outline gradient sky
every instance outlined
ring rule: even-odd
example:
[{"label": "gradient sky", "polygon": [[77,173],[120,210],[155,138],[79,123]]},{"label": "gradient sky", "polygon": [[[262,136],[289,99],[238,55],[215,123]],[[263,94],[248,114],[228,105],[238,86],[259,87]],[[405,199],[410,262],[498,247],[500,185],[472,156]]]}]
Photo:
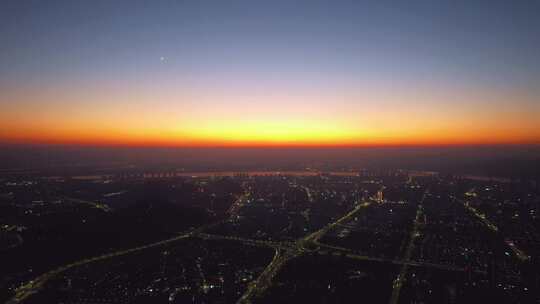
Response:
[{"label": "gradient sky", "polygon": [[540,1],[316,1],[207,1],[203,0],[149,1],[5,0],[0,3],[0,142],[202,146],[271,145],[373,145],[540,143]]}]

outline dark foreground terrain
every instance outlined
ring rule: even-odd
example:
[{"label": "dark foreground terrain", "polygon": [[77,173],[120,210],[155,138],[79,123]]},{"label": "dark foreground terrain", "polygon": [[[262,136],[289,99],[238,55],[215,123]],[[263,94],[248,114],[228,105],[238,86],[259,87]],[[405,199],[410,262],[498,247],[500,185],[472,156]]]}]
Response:
[{"label": "dark foreground terrain", "polygon": [[408,172],[404,171],[319,173],[315,172],[179,173],[161,172],[62,177],[22,175],[2,178],[0,186],[0,286],[2,302],[11,303],[402,303],[476,303],[487,301],[502,303],[537,303],[540,280],[538,262],[540,255],[540,194],[538,184],[531,182],[441,176],[432,172]]}]

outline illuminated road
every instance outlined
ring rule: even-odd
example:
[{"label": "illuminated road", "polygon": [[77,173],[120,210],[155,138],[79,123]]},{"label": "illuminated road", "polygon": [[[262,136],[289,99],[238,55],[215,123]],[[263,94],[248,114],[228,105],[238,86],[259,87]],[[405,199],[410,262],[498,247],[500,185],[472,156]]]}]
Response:
[{"label": "illuminated road", "polygon": [[176,237],[161,241],[125,250],[122,250],[110,253],[95,257],[85,259],[65,265],[45,273],[22,285],[16,289],[14,297],[6,302],[6,304],[11,304],[20,303],[43,288],[44,286],[49,280],[67,270],[72,268],[90,263],[128,254],[142,250],[160,246],[183,239],[195,236],[196,235],[204,230],[219,224],[222,222],[220,222],[210,224],[180,235]]},{"label": "illuminated road", "polygon": [[[494,224],[489,221],[485,215],[470,205],[468,202],[464,201],[463,206],[470,212],[479,220],[490,230],[495,233],[499,233],[500,231],[498,227]],[[516,246],[514,242],[510,240],[506,239],[505,240],[506,245],[511,249],[514,254],[514,256],[522,262],[529,260],[530,256]]]},{"label": "illuminated road", "polygon": [[220,240],[235,241],[241,243],[245,245],[259,247],[267,247],[284,250],[289,249],[294,246],[294,242],[283,242],[269,241],[249,239],[233,236],[226,236],[211,234],[203,233],[199,233],[192,236],[207,240]]},{"label": "illuminated road", "polygon": [[273,260],[265,269],[258,278],[249,285],[247,290],[237,302],[239,304],[251,303],[254,298],[263,294],[270,286],[274,277],[285,264],[291,259],[299,256],[307,252],[312,250],[308,249],[309,245],[313,244],[326,233],[337,225],[351,218],[352,216],[363,208],[368,206],[370,204],[366,202],[357,206],[347,214],[317,231],[304,237],[293,243],[288,242],[291,246],[286,249],[277,249],[276,254]]},{"label": "illuminated road", "polygon": [[485,215],[481,213],[471,206],[470,206],[468,202],[463,202],[463,206],[470,212],[479,220],[489,229],[494,232],[499,232],[499,230],[497,226],[493,224],[487,219]]},{"label": "illuminated road", "polygon": [[[319,254],[334,255],[341,255],[353,259],[376,262],[396,264],[397,265],[404,265],[422,267],[426,267],[450,271],[465,271],[465,268],[451,265],[438,264],[426,262],[422,262],[410,260],[400,259],[394,259],[375,257],[368,256],[356,254],[353,250],[347,248],[335,246],[320,243],[316,243],[319,248],[318,252]],[[485,274],[485,272],[476,270],[473,272]]]},{"label": "illuminated road", "polygon": [[[397,304],[399,300],[400,293],[407,274],[410,263],[411,256],[414,249],[414,242],[416,238],[419,234],[420,224],[420,219],[422,215],[423,211],[423,203],[428,192],[426,190],[423,195],[417,207],[416,217],[415,218],[408,245],[403,259],[404,263],[402,265],[401,270],[397,277],[393,283],[393,288],[389,303],[392,304]],[[421,265],[427,265],[424,263],[415,263]]]},{"label": "illuminated road", "polygon": [[243,194],[239,196],[231,206],[228,211],[228,215],[229,214],[231,218],[235,217],[241,209],[248,201],[250,194],[249,192],[244,192]]},{"label": "illuminated road", "polygon": [[369,201],[364,203],[360,204],[348,213],[339,219],[334,222],[331,223],[317,231],[309,235],[302,239],[300,239],[300,241],[307,242],[313,242],[317,241],[325,234],[336,226],[348,220],[356,213],[362,209],[370,205]]},{"label": "illuminated road", "polygon": [[308,201],[311,203],[315,202],[314,201],[314,199],[312,195],[311,191],[308,186],[303,186],[303,188],[305,191],[308,198]]},{"label": "illuminated road", "polygon": [[69,201],[75,203],[89,205],[95,208],[108,212],[112,211],[112,210],[107,204],[103,203],[98,203],[90,201],[83,200],[69,197],[63,197],[64,200]]},{"label": "illuminated road", "polygon": [[296,251],[292,250],[286,250],[276,249],[276,252],[272,261],[259,276],[258,278],[249,285],[246,291],[242,296],[236,303],[252,303],[252,299],[256,297],[261,295],[271,284],[274,277],[283,266],[291,259],[295,257],[300,255],[300,253]]}]

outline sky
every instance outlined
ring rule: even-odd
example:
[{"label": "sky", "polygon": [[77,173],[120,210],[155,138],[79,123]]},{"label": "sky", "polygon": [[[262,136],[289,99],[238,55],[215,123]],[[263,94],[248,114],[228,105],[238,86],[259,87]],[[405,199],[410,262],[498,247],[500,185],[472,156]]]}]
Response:
[{"label": "sky", "polygon": [[155,1],[2,0],[0,6],[0,143],[33,143],[156,146],[333,146],[414,145],[527,144],[540,142],[540,1],[358,1],[278,1],[218,1],[196,0]]}]

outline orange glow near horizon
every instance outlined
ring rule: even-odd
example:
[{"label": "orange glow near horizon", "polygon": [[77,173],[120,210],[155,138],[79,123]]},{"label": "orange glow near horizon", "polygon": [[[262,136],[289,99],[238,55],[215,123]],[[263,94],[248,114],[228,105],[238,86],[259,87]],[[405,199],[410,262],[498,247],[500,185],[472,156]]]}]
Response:
[{"label": "orange glow near horizon", "polygon": [[[75,90],[60,93],[44,91],[9,95],[13,102],[5,107],[0,115],[0,142],[10,143],[76,144],[81,145],[209,147],[214,146],[242,147],[287,146],[360,146],[514,144],[540,144],[540,123],[537,118],[540,111],[530,97],[517,94],[494,94],[478,93],[456,96],[441,92],[419,94],[405,89],[390,95],[367,91],[338,94],[319,92],[288,94],[262,94],[258,92],[239,94],[228,92],[196,93],[186,90],[181,94],[172,90],[164,90],[169,94],[158,94],[141,91],[125,94],[126,90],[86,94]],[[529,108],[516,108],[510,100],[518,100],[523,104],[531,104]]]},{"label": "orange glow near horizon", "polygon": [[383,131],[342,129],[332,127],[287,125],[268,123],[254,123],[250,124],[222,127],[214,126],[188,131],[178,131],[162,129],[153,130],[137,129],[86,129],[82,128],[70,130],[55,129],[49,130],[37,130],[29,129],[7,134],[0,132],[3,143],[74,144],[78,145],[145,146],[201,147],[222,146],[238,147],[247,146],[261,147],[268,146],[377,146],[410,145],[464,145],[487,144],[536,144],[540,143],[538,134],[517,130],[511,131],[485,132],[465,135],[458,130],[435,130],[431,132],[419,130],[404,130],[400,133],[392,130],[387,133]]},{"label": "orange glow near horizon", "polygon": [[[266,132],[261,136],[255,133],[227,133],[220,137],[221,130],[210,136],[204,134],[200,136],[192,135],[179,136],[159,134],[105,134],[108,132],[93,134],[77,133],[51,134],[37,133],[17,134],[13,136],[4,136],[0,142],[11,144],[58,144],[104,146],[129,146],[168,147],[295,147],[329,147],[396,146],[425,146],[470,145],[540,144],[540,140],[536,137],[523,135],[510,137],[503,134],[496,136],[484,136],[461,138],[454,134],[437,133],[432,135],[428,134],[411,138],[391,137],[379,137],[367,135],[363,137],[346,136],[347,133],[337,133],[329,135],[326,131],[320,135],[314,133],[270,134]],[[284,129],[282,133],[288,133]]]}]

